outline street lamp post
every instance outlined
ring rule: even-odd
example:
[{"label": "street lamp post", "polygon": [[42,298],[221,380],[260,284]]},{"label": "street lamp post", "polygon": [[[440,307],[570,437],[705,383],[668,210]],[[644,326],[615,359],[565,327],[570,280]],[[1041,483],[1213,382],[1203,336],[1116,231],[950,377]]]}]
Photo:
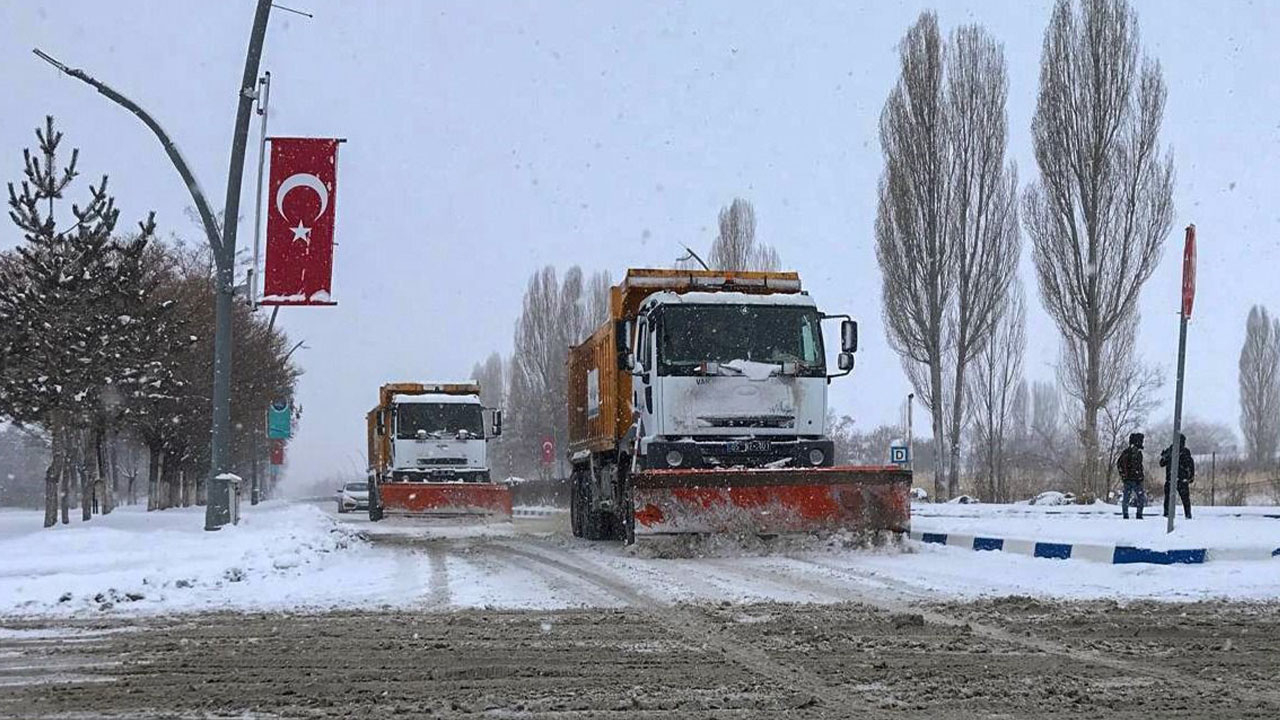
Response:
[{"label": "street lamp post", "polygon": [[[257,95],[255,91],[267,22],[272,5],[271,0],[258,0],[248,46],[234,130],[221,235],[210,206],[194,175],[174,143],[160,125],[139,105],[81,70],[70,68],[36,48],[35,54],[61,71],[94,87],[97,91],[134,114],[156,135],[187,186],[199,213],[216,264],[214,361],[213,380],[210,490],[216,478],[230,470],[230,395],[232,360],[232,335],[231,330],[237,222],[249,121]],[[225,492],[209,492],[206,508],[205,530],[217,530],[231,521],[230,495]]]}]

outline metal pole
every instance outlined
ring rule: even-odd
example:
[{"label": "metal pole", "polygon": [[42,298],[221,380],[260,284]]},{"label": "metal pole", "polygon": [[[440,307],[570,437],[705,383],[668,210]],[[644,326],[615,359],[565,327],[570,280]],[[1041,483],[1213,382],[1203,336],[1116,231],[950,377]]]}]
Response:
[{"label": "metal pole", "polygon": [[1211,490],[1210,505],[1215,507],[1216,503],[1216,450],[1211,453]]},{"label": "metal pole", "polygon": [[[221,253],[217,253],[215,354],[214,359],[211,465],[210,480],[230,470],[232,337],[231,333],[236,237],[249,121],[256,96],[255,89],[267,23],[271,7],[271,0],[258,0],[246,56],[246,60],[241,84],[230,159],[224,215]],[[225,493],[210,491],[206,507],[205,530],[217,530],[231,521],[230,496]]]},{"label": "metal pole", "polygon": [[1180,311],[1179,315],[1180,321],[1179,344],[1177,366],[1174,417],[1172,440],[1170,447],[1170,455],[1167,470],[1169,481],[1165,502],[1167,517],[1167,534],[1174,531],[1177,503],[1173,502],[1177,494],[1178,468],[1182,446],[1180,442],[1184,380],[1186,343],[1188,319],[1186,315]]},{"label": "metal pole", "polygon": [[913,441],[913,407],[914,393],[909,393],[907,399],[907,435],[908,457],[908,470],[913,471],[914,462]]},{"label": "metal pole", "polygon": [[257,270],[259,266],[262,225],[262,190],[264,174],[266,141],[271,73],[267,70],[259,81],[259,94],[260,100],[256,112],[261,116],[259,150],[257,171],[253,263],[249,273],[249,298],[251,307],[257,308]]}]

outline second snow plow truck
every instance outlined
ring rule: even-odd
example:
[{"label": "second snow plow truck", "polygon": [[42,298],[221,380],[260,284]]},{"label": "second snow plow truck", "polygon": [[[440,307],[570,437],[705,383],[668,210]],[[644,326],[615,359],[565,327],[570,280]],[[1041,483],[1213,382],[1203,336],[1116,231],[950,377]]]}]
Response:
[{"label": "second snow plow truck", "polygon": [[478,516],[504,520],[512,518],[512,499],[508,486],[491,481],[486,442],[501,433],[501,410],[488,410],[492,422],[487,429],[477,383],[399,383],[384,384],[379,391],[379,403],[367,415],[369,470],[369,519],[379,521],[387,514],[434,517]]},{"label": "second snow plow truck", "polygon": [[[794,272],[739,272],[630,269],[622,283],[611,289],[608,320],[581,344],[570,349],[568,360],[569,454],[572,470],[571,522],[575,536],[633,542],[637,536],[722,533],[764,535],[846,530],[861,533],[908,530],[911,471],[895,466],[835,466],[826,423],[828,382],[852,371],[858,326],[847,316],[822,315]],[[821,322],[841,318],[838,372],[828,374]]]}]

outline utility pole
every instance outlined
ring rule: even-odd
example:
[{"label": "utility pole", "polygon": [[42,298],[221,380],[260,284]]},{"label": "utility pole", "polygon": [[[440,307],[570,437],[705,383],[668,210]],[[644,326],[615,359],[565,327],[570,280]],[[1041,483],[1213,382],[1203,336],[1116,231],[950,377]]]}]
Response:
[{"label": "utility pole", "polygon": [[1216,448],[1211,455],[1211,466],[1210,489],[1210,505],[1215,507],[1216,503]]},{"label": "utility pole", "polygon": [[221,235],[215,217],[203,191],[176,145],[156,120],[139,105],[80,69],[70,68],[37,48],[33,53],[66,74],[92,86],[100,93],[138,117],[157,137],[188,188],[201,219],[216,264],[215,287],[215,333],[210,483],[206,508],[205,530],[217,530],[231,521],[230,495],[226,492],[214,492],[213,480],[230,470],[230,388],[232,357],[232,337],[231,330],[237,221],[249,120],[257,95],[255,88],[269,13],[272,5],[270,0],[258,0],[249,42],[243,77],[238,94],[239,100],[230,159],[227,189]]},{"label": "utility pole", "polygon": [[907,437],[908,459],[908,470],[913,471],[915,458],[913,448],[913,414],[914,392],[908,394],[907,399]]},{"label": "utility pole", "polygon": [[1187,329],[1193,306],[1195,291],[1195,263],[1196,256],[1195,225],[1187,225],[1184,246],[1182,300],[1179,314],[1180,324],[1173,426],[1170,454],[1167,470],[1169,481],[1165,501],[1165,508],[1167,516],[1167,533],[1172,533],[1175,527],[1177,489],[1181,453],[1182,449],[1181,430]]},{"label": "utility pole", "polygon": [[228,174],[223,224],[223,239],[221,252],[217,257],[217,268],[215,316],[216,320],[213,390],[213,409],[210,490],[206,507],[205,530],[217,530],[231,521],[230,495],[226,492],[213,492],[212,480],[231,470],[230,439],[231,429],[230,406],[232,359],[232,337],[231,332],[237,223],[250,118],[257,98],[256,87],[264,39],[272,0],[258,0],[248,46],[242,80],[239,86],[238,102]]}]

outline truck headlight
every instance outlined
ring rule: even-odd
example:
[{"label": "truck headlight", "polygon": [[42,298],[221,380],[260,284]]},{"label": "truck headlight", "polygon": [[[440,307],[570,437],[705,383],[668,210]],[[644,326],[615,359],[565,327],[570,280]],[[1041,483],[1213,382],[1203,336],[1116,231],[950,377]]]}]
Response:
[{"label": "truck headlight", "polygon": [[668,466],[673,468],[681,466],[684,459],[682,453],[677,450],[671,450],[666,454],[665,459]]},{"label": "truck headlight", "polygon": [[809,462],[814,466],[821,466],[825,460],[825,454],[821,449],[815,448],[809,451],[808,456]]}]

